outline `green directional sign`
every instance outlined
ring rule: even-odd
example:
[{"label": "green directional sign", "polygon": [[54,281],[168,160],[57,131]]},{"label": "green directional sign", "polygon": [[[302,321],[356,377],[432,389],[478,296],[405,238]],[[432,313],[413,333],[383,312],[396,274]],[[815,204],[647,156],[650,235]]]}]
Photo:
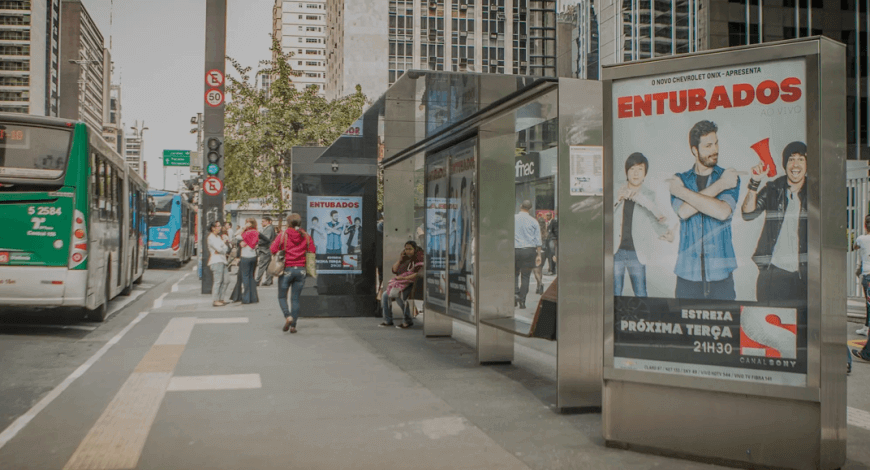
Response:
[{"label": "green directional sign", "polygon": [[189,167],[190,165],[190,160],[191,152],[188,150],[163,150],[163,165],[165,166],[182,167],[180,166]]}]

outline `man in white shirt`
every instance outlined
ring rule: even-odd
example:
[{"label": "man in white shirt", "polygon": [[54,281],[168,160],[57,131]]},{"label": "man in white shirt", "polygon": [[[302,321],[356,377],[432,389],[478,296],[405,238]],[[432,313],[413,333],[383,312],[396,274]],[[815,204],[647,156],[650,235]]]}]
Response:
[{"label": "man in white shirt", "polygon": [[529,286],[530,276],[533,269],[541,264],[541,250],[542,242],[539,222],[528,213],[532,208],[532,203],[528,200],[524,200],[520,206],[519,212],[515,216],[515,278],[517,279],[515,293],[515,306],[524,309]]}]

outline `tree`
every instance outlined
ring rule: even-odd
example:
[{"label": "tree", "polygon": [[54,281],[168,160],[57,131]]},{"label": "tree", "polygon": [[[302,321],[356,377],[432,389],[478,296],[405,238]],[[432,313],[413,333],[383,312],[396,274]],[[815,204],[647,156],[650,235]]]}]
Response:
[{"label": "tree", "polygon": [[[227,74],[227,94],[229,98],[225,112],[225,180],[229,201],[236,201],[243,205],[250,199],[257,198],[274,208],[276,213],[282,214],[289,209],[285,196],[291,187],[291,148],[302,145],[327,146],[339,137],[361,114],[366,98],[358,84],[353,94],[330,101],[318,95],[316,87],[312,86],[302,90],[295,89],[292,84],[293,77],[299,76],[299,72],[293,70],[289,63],[292,53],[284,53],[277,38],[273,37],[271,48],[273,59],[261,62],[266,68],[255,73],[251,82],[251,67],[245,67],[233,58],[227,57],[239,77]],[[268,90],[256,87],[260,76],[271,77],[271,86]]]}]

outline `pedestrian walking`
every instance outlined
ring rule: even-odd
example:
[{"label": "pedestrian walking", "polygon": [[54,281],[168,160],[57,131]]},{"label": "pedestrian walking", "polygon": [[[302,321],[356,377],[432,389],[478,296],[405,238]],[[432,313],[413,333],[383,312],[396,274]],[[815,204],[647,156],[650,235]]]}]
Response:
[{"label": "pedestrian walking", "polygon": [[524,309],[529,287],[529,282],[532,271],[541,264],[541,247],[542,243],[540,226],[537,220],[528,213],[532,208],[532,202],[524,199],[515,218],[515,306]]},{"label": "pedestrian walking", "polygon": [[[853,245],[853,250],[859,250],[859,258],[861,262],[861,282],[865,297],[865,302],[867,305],[867,313],[870,317],[870,214],[864,219],[865,229],[865,234],[856,238]],[[861,359],[870,362],[870,342],[869,340],[861,350],[851,349],[852,354]]]},{"label": "pedestrian walking", "polygon": [[[276,232],[270,217],[264,216],[262,222],[262,228],[260,232],[261,236],[257,246],[258,264],[257,270],[256,285],[271,286],[273,283],[273,278],[267,271],[268,266],[271,258],[270,253],[270,247],[276,236]],[[265,281],[262,280],[265,274]]]},{"label": "pedestrian walking", "polygon": [[[286,320],[282,331],[297,332],[296,327],[300,310],[299,299],[306,277],[306,253],[316,253],[315,245],[312,239],[301,227],[302,217],[297,213],[293,213],[287,218],[288,228],[272,242],[270,250],[273,255],[284,249],[285,254],[284,273],[278,278],[278,303]],[[287,300],[288,291],[290,291],[290,306]]]},{"label": "pedestrian walking", "polygon": [[218,307],[227,304],[222,300],[229,281],[228,276],[226,253],[230,250],[224,239],[221,238],[222,226],[221,222],[215,221],[211,227],[211,232],[207,240],[207,245],[209,249],[209,254],[208,265],[212,272],[213,276],[212,296],[213,300],[213,306]]},{"label": "pedestrian walking", "polygon": [[397,276],[390,280],[381,297],[382,305],[382,313],[384,321],[378,326],[385,327],[394,325],[392,315],[392,301],[395,300],[403,313],[403,323],[395,327],[405,329],[413,326],[410,306],[408,301],[411,291],[410,287],[415,282],[417,275],[424,266],[424,250],[413,241],[408,240],[397,261],[392,265],[392,272]]}]

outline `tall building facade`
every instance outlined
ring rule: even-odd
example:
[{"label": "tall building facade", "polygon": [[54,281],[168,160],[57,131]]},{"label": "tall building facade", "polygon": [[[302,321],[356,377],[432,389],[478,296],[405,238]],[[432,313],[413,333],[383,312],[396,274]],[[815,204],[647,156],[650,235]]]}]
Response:
[{"label": "tall building facade", "polygon": [[50,116],[57,116],[60,78],[59,60],[60,0],[11,0],[0,2],[0,112],[11,112]]},{"label": "tall building facade", "polygon": [[123,154],[128,165],[141,176],[145,177],[142,158],[143,144],[143,138],[139,134],[136,133],[125,136],[125,150]]},{"label": "tall building facade", "polygon": [[389,0],[390,16],[388,83],[393,84],[406,70],[417,69],[548,76],[556,76],[556,0]]},{"label": "tall building facade", "polygon": [[326,81],[326,51],[327,27],[326,0],[306,0],[302,1],[276,0],[273,9],[273,36],[280,39],[283,52],[293,54],[289,64],[300,74],[292,80],[296,89],[303,89],[312,86],[317,86],[320,94],[324,93],[324,85]]},{"label": "tall building facade", "polygon": [[120,85],[110,85],[108,88],[108,99],[104,111],[103,137],[106,142],[115,149],[118,154],[124,156],[126,147],[124,130],[122,120],[121,89]]},{"label": "tall building facade", "polygon": [[112,68],[106,64],[111,62],[109,55],[104,46],[103,36],[80,0],[63,0],[61,4],[60,69],[61,83],[59,117],[84,121],[93,131],[103,135],[103,114],[107,76]]},{"label": "tall building facade", "polygon": [[387,2],[383,0],[327,0],[327,21],[328,29],[326,54],[327,52],[326,97],[331,100],[354,93],[356,85],[360,85],[364,94],[371,99],[375,99],[385,92],[387,88],[388,50],[389,40],[387,35],[389,15]]},{"label": "tall building facade", "polygon": [[597,7],[599,23],[599,56],[603,65],[661,56],[818,35],[823,35],[847,45],[847,104],[848,158],[870,160],[870,142],[868,134],[868,119],[870,115],[870,82],[868,78],[868,64],[870,60],[868,45],[870,14],[866,0],[669,0],[580,0],[581,5],[587,1]]}]

